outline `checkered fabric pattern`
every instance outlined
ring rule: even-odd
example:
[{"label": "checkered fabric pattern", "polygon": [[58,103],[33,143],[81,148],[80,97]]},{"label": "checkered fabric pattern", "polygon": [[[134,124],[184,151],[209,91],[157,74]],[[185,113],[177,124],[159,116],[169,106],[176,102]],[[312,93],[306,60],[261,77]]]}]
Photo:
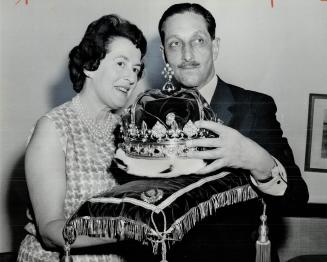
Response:
[{"label": "checkered fabric pattern", "polygon": [[[111,174],[107,172],[114,154],[115,147],[113,141],[113,134],[109,143],[105,143],[101,140],[94,137],[83,122],[76,109],[73,101],[68,102],[55,108],[44,116],[52,120],[58,133],[63,150],[65,154],[66,166],[67,188],[64,204],[64,210],[65,218],[68,219],[85,200],[106,190],[109,190],[117,184]],[[34,222],[32,220],[26,227],[28,234],[21,244],[17,261],[22,262],[46,261],[49,262],[59,261],[59,253],[44,250],[38,240]],[[93,255],[85,256],[74,256],[74,262],[82,261],[87,262],[91,261],[98,262],[106,261],[107,262],[119,262],[124,261],[117,256],[113,255]],[[118,118],[114,118],[116,122],[112,125],[117,125]]]}]

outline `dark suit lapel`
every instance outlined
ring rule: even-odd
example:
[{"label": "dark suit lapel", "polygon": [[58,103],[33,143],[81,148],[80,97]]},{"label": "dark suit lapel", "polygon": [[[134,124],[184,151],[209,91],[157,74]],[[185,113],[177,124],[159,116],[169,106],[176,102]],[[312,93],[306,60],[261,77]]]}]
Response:
[{"label": "dark suit lapel", "polygon": [[223,81],[217,76],[218,78],[218,82],[213,96],[210,105],[213,110],[217,115],[217,117],[223,121],[225,125],[230,126],[234,113],[233,112],[233,108],[235,104],[235,100],[228,85],[228,84]]}]

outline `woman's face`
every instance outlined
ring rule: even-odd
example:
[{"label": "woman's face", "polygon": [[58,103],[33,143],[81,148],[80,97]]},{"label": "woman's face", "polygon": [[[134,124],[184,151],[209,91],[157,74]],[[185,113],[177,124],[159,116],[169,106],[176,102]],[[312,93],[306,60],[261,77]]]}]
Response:
[{"label": "woman's face", "polygon": [[108,51],[104,59],[100,60],[100,65],[96,71],[88,71],[87,74],[88,75],[96,97],[97,102],[103,105],[108,106],[112,109],[119,109],[125,105],[132,91],[135,87],[138,79],[137,77],[141,67],[141,52],[129,39],[122,37],[115,37],[108,46]]}]

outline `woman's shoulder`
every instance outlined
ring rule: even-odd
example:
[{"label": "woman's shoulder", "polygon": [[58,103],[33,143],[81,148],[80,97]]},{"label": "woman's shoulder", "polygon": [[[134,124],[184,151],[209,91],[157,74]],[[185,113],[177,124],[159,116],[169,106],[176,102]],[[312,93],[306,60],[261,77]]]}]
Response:
[{"label": "woman's shoulder", "polygon": [[74,111],[72,107],[72,103],[73,102],[69,101],[56,107],[52,109],[47,113],[38,119],[27,140],[27,146],[32,138],[37,139],[41,139],[45,137],[48,139],[52,137],[60,140],[64,151],[65,151],[68,126],[69,126],[70,119],[74,119]]},{"label": "woman's shoulder", "polygon": [[43,116],[49,119],[55,124],[56,128],[63,131],[67,130],[67,128],[75,123],[78,118],[78,116],[76,110],[74,110],[73,101],[69,101],[65,103],[58,106],[54,108]]},{"label": "woman's shoulder", "polygon": [[37,144],[42,145],[46,144],[48,145],[52,144],[58,146],[58,141],[60,141],[61,147],[61,148],[65,153],[66,149],[66,129],[63,124],[62,126],[58,125],[58,121],[54,121],[46,115],[45,115],[40,118],[39,118],[34,127],[33,130],[26,143],[27,149],[29,148],[31,144]]},{"label": "woman's shoulder", "polygon": [[45,117],[47,117],[51,119],[61,118],[68,117],[74,113],[72,101],[69,101],[55,107],[49,111],[49,112],[45,114]]},{"label": "woman's shoulder", "polygon": [[39,119],[36,123],[32,133],[28,140],[28,145],[33,144],[38,142],[36,141],[40,141],[42,142],[47,141],[51,141],[52,139],[57,137],[56,133],[56,129],[54,123],[48,118],[44,116],[40,118]]}]

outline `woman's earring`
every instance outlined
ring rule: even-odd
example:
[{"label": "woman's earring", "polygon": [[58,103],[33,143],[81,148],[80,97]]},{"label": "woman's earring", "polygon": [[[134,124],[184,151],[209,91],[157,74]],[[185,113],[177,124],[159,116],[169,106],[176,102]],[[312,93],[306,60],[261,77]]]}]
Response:
[{"label": "woman's earring", "polygon": [[164,75],[164,78],[168,80],[167,81],[164,85],[162,89],[162,91],[168,93],[168,94],[172,94],[176,89],[171,80],[172,80],[173,74],[174,76],[174,72],[173,70],[168,63],[166,63],[164,68],[162,72],[162,75]]}]

